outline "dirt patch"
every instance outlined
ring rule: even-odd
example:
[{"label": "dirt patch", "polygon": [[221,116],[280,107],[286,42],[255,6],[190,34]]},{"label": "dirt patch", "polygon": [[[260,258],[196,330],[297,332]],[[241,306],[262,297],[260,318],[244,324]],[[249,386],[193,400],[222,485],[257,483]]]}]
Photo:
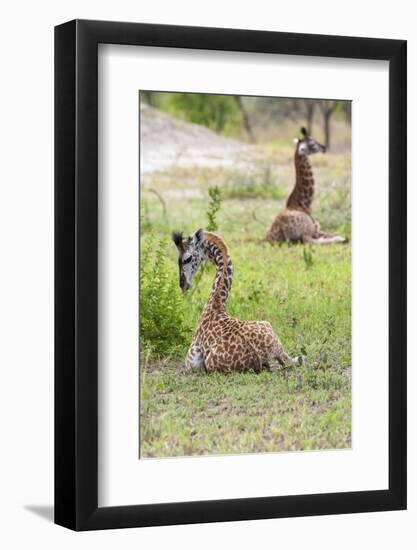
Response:
[{"label": "dirt patch", "polygon": [[245,163],[248,156],[252,154],[252,147],[237,140],[221,136],[209,129],[199,125],[188,123],[146,105],[142,103],[140,121],[140,165],[141,175],[167,168],[174,165],[217,166],[233,165],[237,163]]}]

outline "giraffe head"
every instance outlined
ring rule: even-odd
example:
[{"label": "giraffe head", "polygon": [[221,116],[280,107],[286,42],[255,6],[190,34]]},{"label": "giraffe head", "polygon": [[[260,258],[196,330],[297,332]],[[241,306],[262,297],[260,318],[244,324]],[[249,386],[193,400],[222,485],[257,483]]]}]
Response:
[{"label": "giraffe head", "polygon": [[301,130],[302,138],[294,140],[296,144],[298,154],[302,156],[309,155],[320,152],[326,152],[326,147],[315,140],[308,134],[306,128],[302,127]]},{"label": "giraffe head", "polygon": [[172,238],[178,250],[179,282],[180,287],[185,293],[190,287],[192,279],[202,263],[207,258],[202,244],[204,235],[203,229],[198,229],[193,235],[187,238],[183,237],[182,233],[173,232]]}]

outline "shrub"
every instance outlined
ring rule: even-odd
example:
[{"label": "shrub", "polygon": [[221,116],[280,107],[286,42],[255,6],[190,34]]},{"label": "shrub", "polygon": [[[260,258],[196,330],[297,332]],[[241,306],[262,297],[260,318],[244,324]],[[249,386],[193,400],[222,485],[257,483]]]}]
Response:
[{"label": "shrub", "polygon": [[141,350],[155,356],[172,356],[183,355],[185,349],[191,338],[191,331],[187,321],[187,313],[185,309],[185,304],[180,295],[177,279],[178,275],[174,270],[169,268],[167,260],[167,242],[165,238],[157,241],[151,233],[146,239],[141,252],[140,283],[140,338]]},{"label": "shrub", "polygon": [[310,269],[313,266],[314,262],[314,258],[313,256],[314,250],[311,245],[309,246],[303,246],[302,249],[303,258],[305,266],[306,269]]},{"label": "shrub", "polygon": [[210,200],[206,214],[208,219],[207,230],[210,231],[216,231],[218,228],[217,215],[221,207],[222,199],[220,190],[218,186],[209,187],[208,191],[210,198]]},{"label": "shrub", "polygon": [[206,126],[218,132],[226,131],[227,132],[241,125],[242,119],[242,115],[238,105],[233,96],[217,95],[213,94],[177,93],[162,93],[158,95],[159,107],[172,115],[181,117],[190,122]]},{"label": "shrub", "polygon": [[[208,191],[210,199],[206,213],[208,221],[206,228],[207,231],[216,231],[218,228],[217,215],[220,210],[222,201],[222,197],[221,192],[218,186],[209,187]],[[198,288],[203,277],[207,270],[207,264],[203,264],[200,269],[197,273],[194,278],[193,286],[192,290],[188,294],[190,300],[192,299],[195,293]]]}]

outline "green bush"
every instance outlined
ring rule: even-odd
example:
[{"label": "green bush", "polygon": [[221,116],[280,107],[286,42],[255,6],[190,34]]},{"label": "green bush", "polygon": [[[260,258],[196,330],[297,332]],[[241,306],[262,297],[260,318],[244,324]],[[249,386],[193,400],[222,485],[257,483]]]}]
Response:
[{"label": "green bush", "polygon": [[241,112],[237,103],[233,96],[206,94],[184,93],[161,93],[156,95],[156,103],[158,107],[172,115],[183,118],[190,122],[206,126],[218,132],[229,131],[241,125],[242,119]]},{"label": "green bush", "polygon": [[191,338],[191,330],[187,322],[187,313],[185,309],[185,304],[180,294],[178,283],[178,274],[169,265],[167,258],[167,238],[156,241],[153,235],[149,234],[141,251],[140,284],[140,335],[141,351],[156,356],[182,356]]},{"label": "green bush", "polygon": [[[222,202],[222,194],[218,186],[212,186],[214,187],[209,187],[208,192],[210,199],[207,209],[206,214],[208,221],[206,228],[206,230],[211,232],[218,230],[218,225],[217,216],[221,208]],[[209,268],[209,264],[205,263],[201,267],[194,278],[192,290],[188,294],[188,300],[192,301],[194,295],[197,290],[204,275]]]},{"label": "green bush", "polygon": [[314,258],[313,253],[314,255],[314,250],[311,245],[309,246],[304,246],[302,249],[303,258],[306,269],[310,269],[313,266],[314,262]]},{"label": "green bush", "polygon": [[206,229],[209,231],[216,231],[218,228],[217,215],[220,210],[222,202],[222,195],[220,190],[218,186],[209,187],[208,191],[210,200],[206,214],[208,219],[208,223]]}]

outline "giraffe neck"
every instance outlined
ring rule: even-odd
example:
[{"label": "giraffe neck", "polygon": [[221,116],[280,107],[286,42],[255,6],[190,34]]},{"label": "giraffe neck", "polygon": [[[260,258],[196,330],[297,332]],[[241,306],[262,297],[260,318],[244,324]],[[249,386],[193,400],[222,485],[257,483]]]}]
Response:
[{"label": "giraffe neck", "polygon": [[232,263],[226,246],[220,237],[214,234],[205,233],[204,248],[207,260],[210,261],[216,265],[216,273],[211,292],[207,303],[206,308],[224,309],[231,289],[233,273]]},{"label": "giraffe neck", "polygon": [[296,181],[295,186],[287,201],[287,208],[305,211],[306,213],[310,214],[311,204],[313,199],[314,189],[314,180],[311,165],[308,158],[308,155],[303,155],[299,154],[297,146],[295,153],[295,161]]}]

